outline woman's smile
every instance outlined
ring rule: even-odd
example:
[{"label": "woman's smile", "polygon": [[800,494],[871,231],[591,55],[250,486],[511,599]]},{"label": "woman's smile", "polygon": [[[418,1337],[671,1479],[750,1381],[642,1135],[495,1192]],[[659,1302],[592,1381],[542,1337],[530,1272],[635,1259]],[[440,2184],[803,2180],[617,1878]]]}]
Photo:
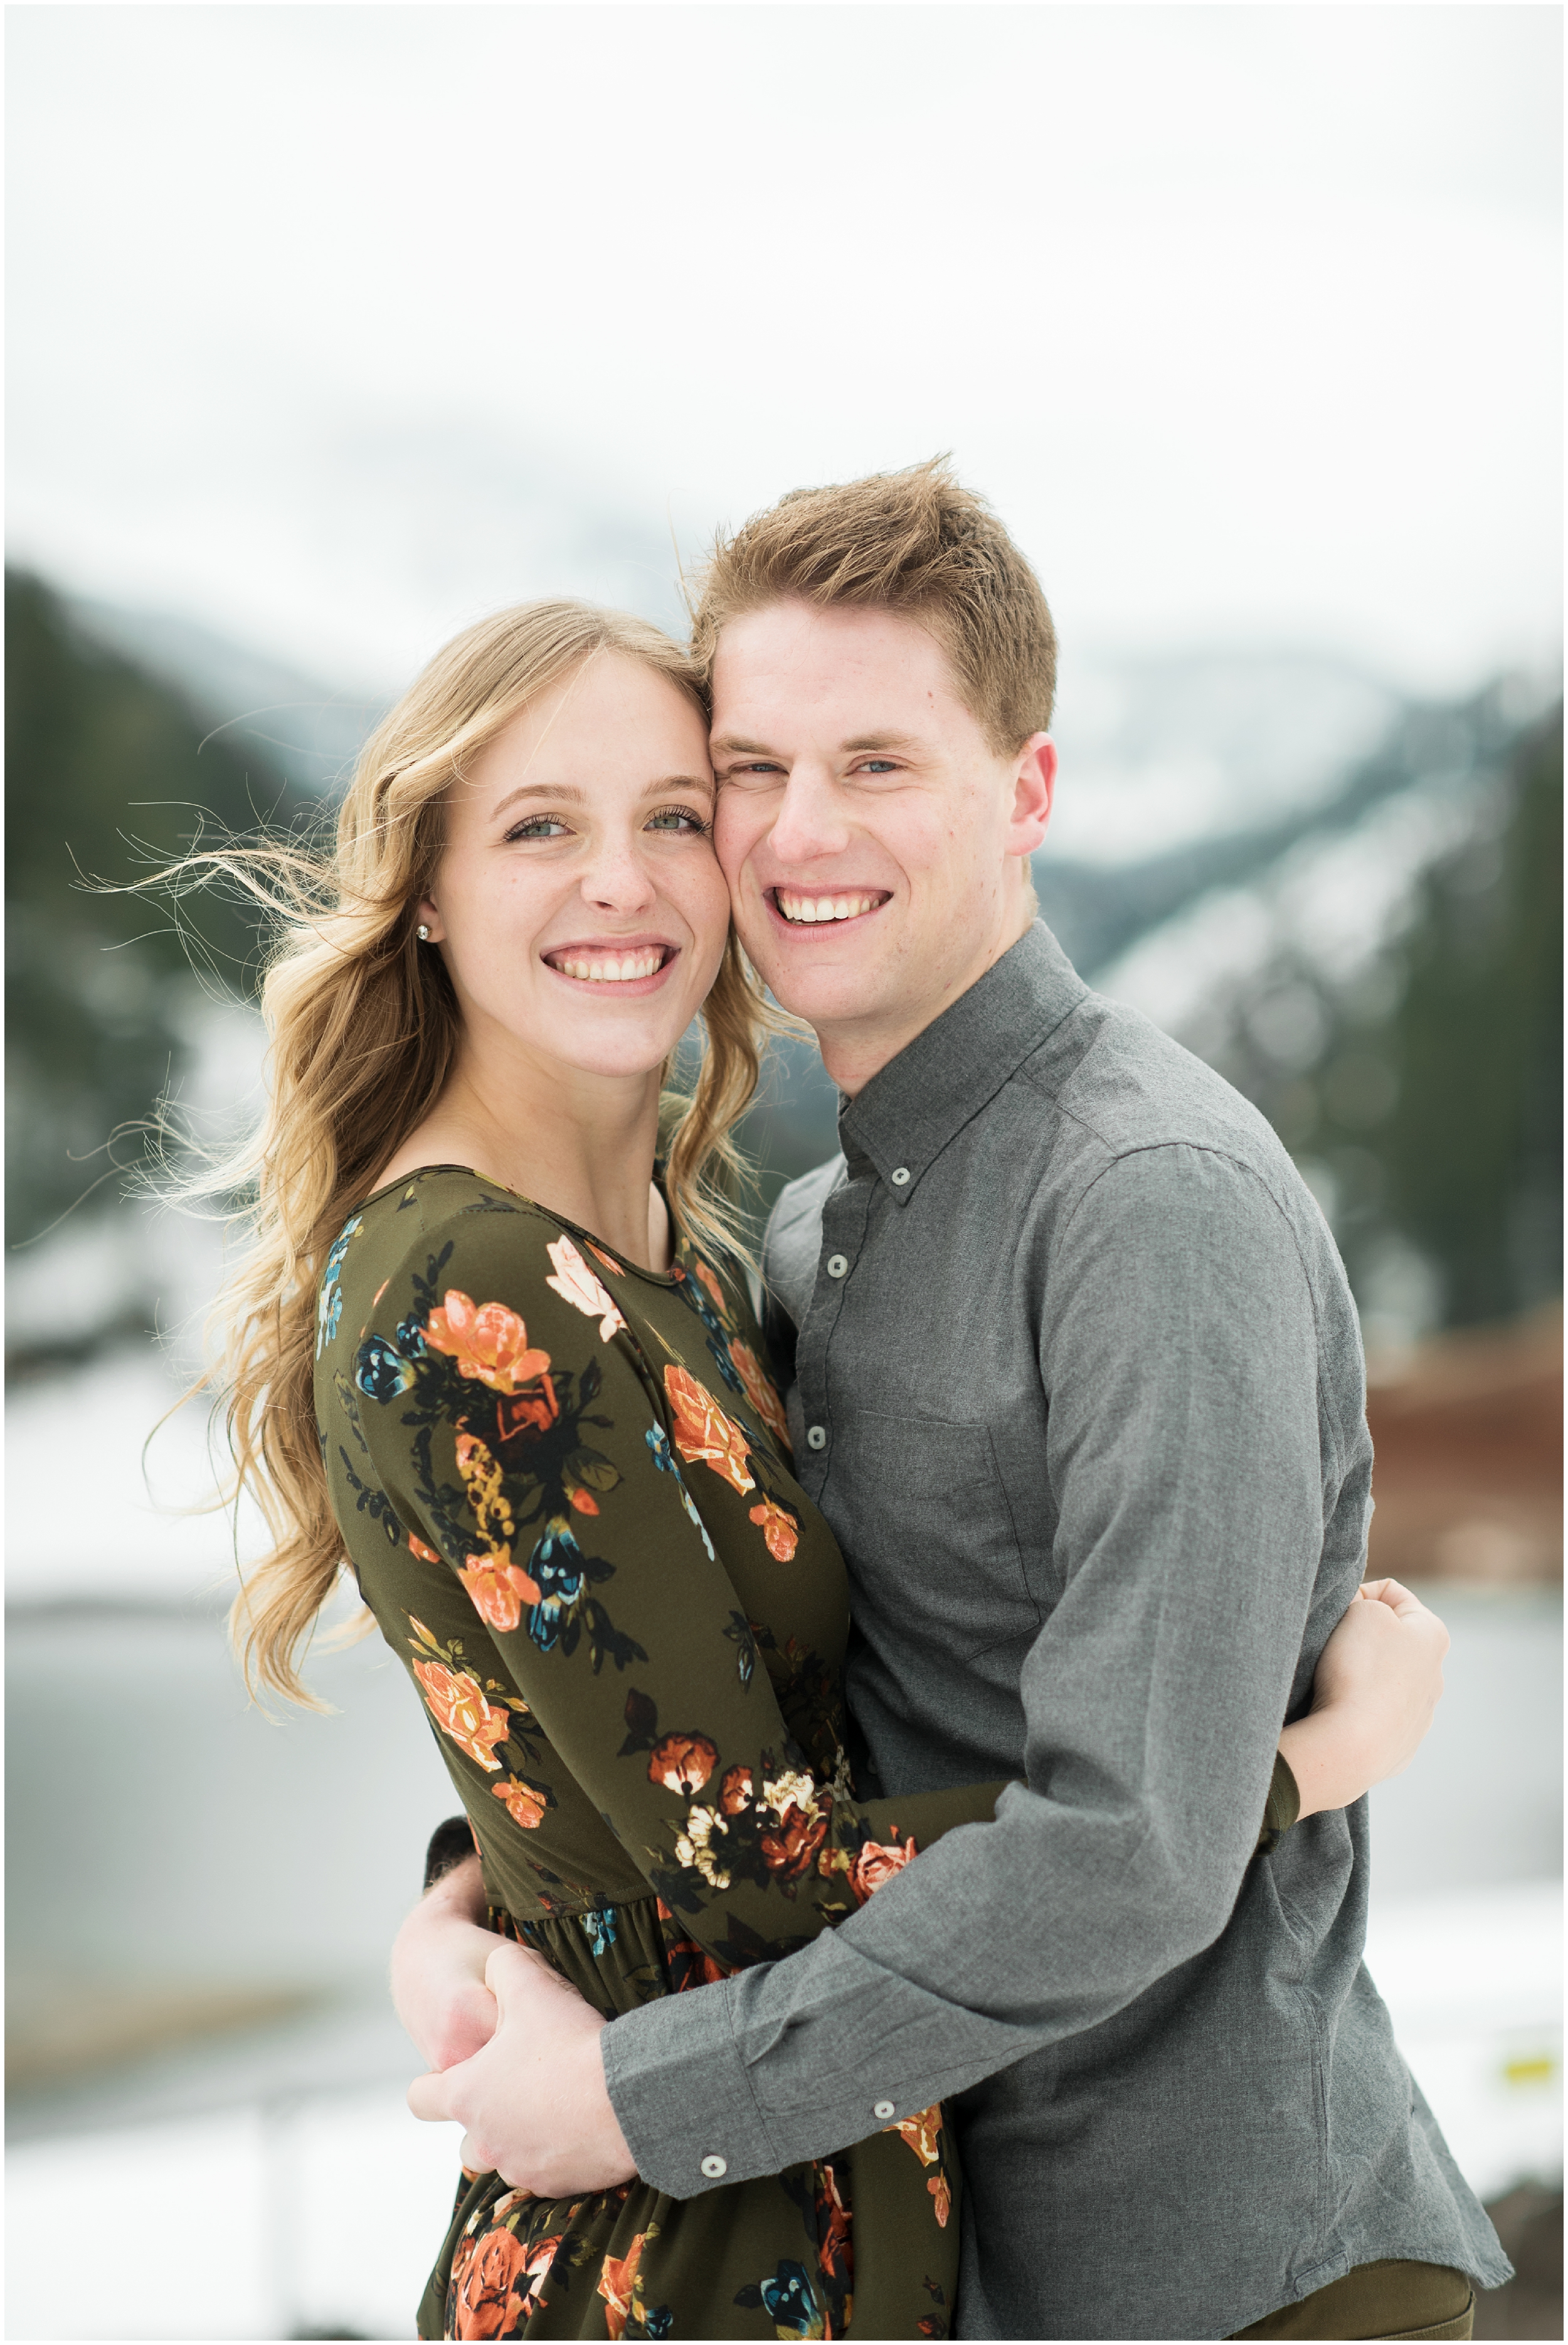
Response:
[{"label": "woman's smile", "polygon": [[619,998],[641,997],[658,989],[675,962],[681,949],[661,939],[597,939],[547,949],[541,956],[548,969],[572,984],[588,985]]}]

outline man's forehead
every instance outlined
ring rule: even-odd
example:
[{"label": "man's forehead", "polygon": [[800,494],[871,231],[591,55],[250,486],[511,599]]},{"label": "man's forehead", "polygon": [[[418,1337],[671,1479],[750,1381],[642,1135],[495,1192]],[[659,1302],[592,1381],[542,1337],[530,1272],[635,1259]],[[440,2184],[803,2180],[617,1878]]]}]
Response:
[{"label": "man's forehead", "polygon": [[895,746],[908,747],[948,731],[964,706],[943,647],[920,626],[899,614],[878,611],[810,612],[793,605],[746,615],[727,626],[716,648],[712,672],[713,748],[727,755],[776,747],[780,733],[807,734],[841,750],[866,753]]}]

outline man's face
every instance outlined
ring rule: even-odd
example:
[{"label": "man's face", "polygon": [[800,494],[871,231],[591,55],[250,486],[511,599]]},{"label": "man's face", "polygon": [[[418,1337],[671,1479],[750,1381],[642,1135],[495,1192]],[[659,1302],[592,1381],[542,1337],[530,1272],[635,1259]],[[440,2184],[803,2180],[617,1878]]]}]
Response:
[{"label": "man's face", "polygon": [[973,983],[1022,934],[1030,916],[1020,862],[1041,841],[1049,812],[1056,756],[1047,736],[1036,734],[1019,753],[999,756],[960,699],[945,650],[917,622],[883,610],[816,609],[792,600],[745,615],[724,626],[714,662],[712,755],[719,783],[714,837],[744,945],[780,1002],[817,1029],[831,1073],[855,1089]]}]

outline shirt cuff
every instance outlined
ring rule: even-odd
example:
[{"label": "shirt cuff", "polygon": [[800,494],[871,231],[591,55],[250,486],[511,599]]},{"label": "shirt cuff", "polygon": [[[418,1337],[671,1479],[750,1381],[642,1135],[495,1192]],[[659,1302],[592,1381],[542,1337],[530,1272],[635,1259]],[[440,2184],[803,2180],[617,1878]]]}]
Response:
[{"label": "shirt cuff", "polygon": [[612,2022],[602,2038],[607,2087],[629,2148],[643,2179],[673,2198],[686,2198],[716,2186],[777,2173],[791,2165],[835,2154],[1020,2058],[1036,2045],[1028,2033],[948,2001],[858,1954],[843,1929],[825,1934],[783,1963],[754,1965],[719,1984],[663,1998]]},{"label": "shirt cuff", "polygon": [[681,2200],[734,2182],[781,2171],[787,2160],[776,2154],[762,2120],[733,2030],[729,1995],[734,1981],[727,1980],[652,2001],[612,2020],[600,2037],[607,2089],[623,2136],[642,2178],[658,2190]]}]

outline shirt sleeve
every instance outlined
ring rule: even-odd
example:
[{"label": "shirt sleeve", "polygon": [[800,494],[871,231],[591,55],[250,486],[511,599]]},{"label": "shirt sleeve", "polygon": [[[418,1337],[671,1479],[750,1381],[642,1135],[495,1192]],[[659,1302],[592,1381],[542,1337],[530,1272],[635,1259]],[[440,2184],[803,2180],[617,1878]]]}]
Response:
[{"label": "shirt sleeve", "polygon": [[[725,1968],[781,1954],[845,1918],[946,1829],[994,1815],[996,1784],[872,1802],[854,1799],[830,1730],[833,1673],[807,1650],[772,1650],[747,1620],[720,1556],[743,1538],[783,1572],[804,1533],[766,1442],[746,1431],[687,1366],[655,1369],[640,1354],[611,1288],[578,1246],[533,1213],[510,1216],[460,1213],[436,1228],[379,1293],[356,1354],[360,1421],[373,1471],[432,1574],[458,1578],[473,1607],[474,1637],[445,1644],[410,1610],[417,1677],[463,1769],[485,1786],[534,1729],[690,1939]],[[835,1627],[842,1626],[842,1583],[829,1574]],[[518,1801],[546,1795],[522,1770]]]},{"label": "shirt sleeve", "polygon": [[882,2109],[903,2116],[1108,2017],[1219,1936],[1251,1856],[1313,1601],[1326,1512],[1342,1467],[1320,1444],[1314,1304],[1290,1225],[1256,1176],[1225,1157],[1170,1145],[1119,1160],[1092,1186],[1052,1252],[1040,1370],[1049,1396],[1048,1466],[1060,1508],[1056,1549],[1066,1589],[1024,1667],[1027,1780],[1007,1787],[992,1823],[954,1836],[830,1937],[788,1960],[614,2021],[605,2038],[605,2073],[622,2126],[643,2178],[676,2197],[700,2192],[699,2147],[724,2155],[729,2180],[775,2170],[869,2132]]}]

